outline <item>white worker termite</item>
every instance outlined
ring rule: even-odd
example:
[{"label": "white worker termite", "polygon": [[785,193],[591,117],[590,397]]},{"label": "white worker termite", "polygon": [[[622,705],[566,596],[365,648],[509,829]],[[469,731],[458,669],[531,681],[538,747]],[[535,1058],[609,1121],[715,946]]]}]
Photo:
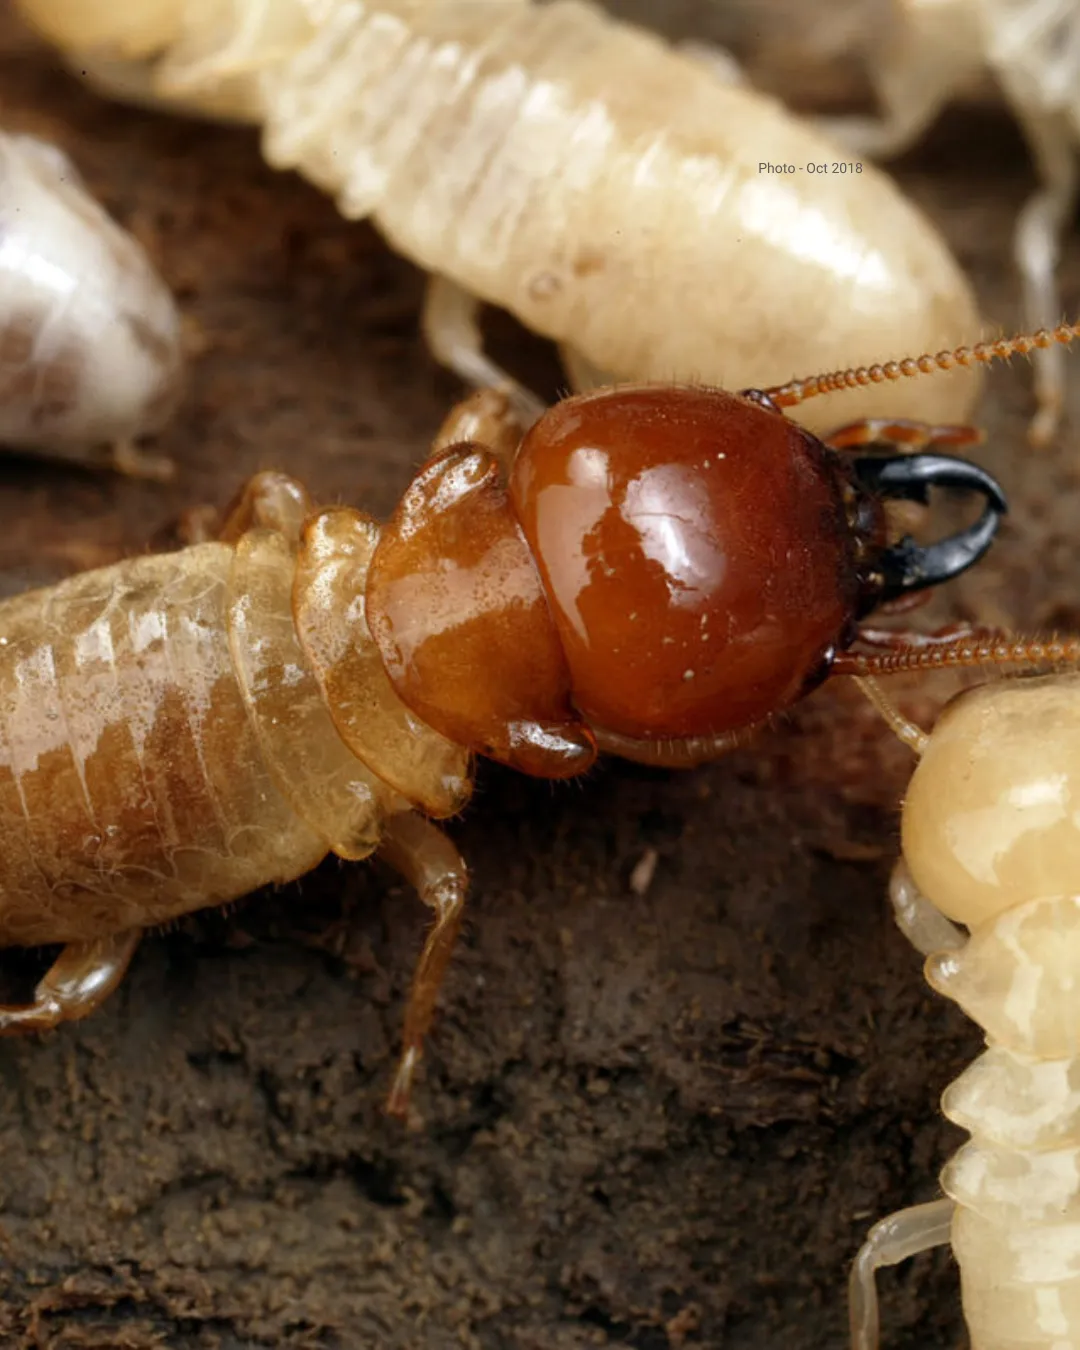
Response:
[{"label": "white worker termite", "polygon": [[958,1003],[986,1031],[988,1048],[943,1094],[942,1112],[972,1135],[941,1173],[944,1198],[900,1211],[875,1225],[859,1254],[850,1281],[852,1350],[877,1350],[880,1337],[875,1272],[928,1249],[950,1243],[960,1271],[964,1311],[973,1350],[1076,1346],[1080,1336],[1080,903],[1080,642],[969,637],[933,651],[875,660],[879,672],[947,664],[1047,663],[1073,667],[1065,673],[992,682],[964,691],[947,706],[929,736],[889,711],[879,690],[869,691],[899,735],[921,754],[901,814],[903,857],[892,875],[891,898],[898,925],[926,959],[925,976],[935,990]]},{"label": "white worker termite", "polygon": [[[294,169],[334,196],[346,217],[371,217],[393,246],[432,274],[423,325],[434,354],[471,384],[504,386],[515,394],[521,414],[535,418],[540,407],[485,355],[476,320],[480,303],[499,305],[561,346],[577,387],[618,379],[697,381],[729,387],[783,383],[801,368],[854,367],[876,358],[953,346],[980,333],[972,291],[937,230],[878,171],[847,156],[774,101],[722,77],[720,64],[695,58],[581,0],[239,0],[211,5],[194,0],[18,0],[28,20],[65,52],[68,63],[122,98],[262,124],[263,155],[276,168]],[[909,416],[932,422],[969,421],[979,385],[971,371],[922,388],[852,391],[842,416]],[[828,429],[838,417],[830,399],[796,413],[813,430]]]}]

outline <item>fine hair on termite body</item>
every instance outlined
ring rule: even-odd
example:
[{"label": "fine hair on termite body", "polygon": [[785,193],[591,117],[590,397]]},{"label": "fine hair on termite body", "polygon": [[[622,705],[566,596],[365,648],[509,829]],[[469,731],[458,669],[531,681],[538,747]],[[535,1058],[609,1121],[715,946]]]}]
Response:
[{"label": "fine hair on termite body", "polygon": [[137,441],[164,426],[180,397],[183,360],[180,318],[172,296],[140,245],[91,198],[73,165],[58,148],[32,136],[0,133],[0,444],[149,476],[168,476],[172,464],[138,449]]},{"label": "fine hair on termite body", "polygon": [[[932,649],[942,639],[871,628],[868,615],[959,574],[987,551],[1006,505],[994,480],[971,462],[941,452],[978,441],[974,428],[871,419],[844,426],[824,443],[781,411],[826,391],[901,380],[1073,339],[1080,328],[1047,333],[736,393],[686,386],[630,386],[578,395],[552,407],[523,436],[504,396],[482,392],[456,408],[385,526],[349,506],[314,509],[301,485],[277,472],[257,474],[237,497],[216,540],[95,570],[0,604],[0,945],[67,944],[28,1004],[0,1007],[0,1034],[43,1029],[88,1015],[117,987],[146,928],[306,872],[330,852],[354,861],[378,852],[414,886],[435,917],[416,968],[390,1109],[402,1114],[466,903],[467,868],[432,820],[456,814],[468,800],[477,753],[537,777],[571,778],[588,770],[601,750],[652,764],[685,767],[717,757],[833,675]],[[978,519],[949,537],[919,546],[891,526],[890,504],[924,503],[936,487],[974,493],[984,504]]]},{"label": "fine hair on termite body", "polygon": [[935,991],[953,1000],[986,1031],[988,1048],[942,1095],[942,1113],[972,1136],[941,1173],[945,1198],[901,1211],[875,1225],[857,1258],[850,1283],[852,1350],[877,1350],[880,1332],[874,1272],[936,1246],[951,1244],[960,1272],[963,1306],[973,1350],[1066,1350],[1080,1344],[1080,1023],[1077,1006],[1080,923],[1080,640],[1031,641],[1004,637],[947,648],[936,654],[960,665],[1021,664],[1069,667],[1060,673],[992,682],[967,689],[946,706],[929,735],[909,725],[870,691],[894,728],[920,755],[902,810],[902,858],[894,870],[890,892],[897,924],[926,959],[925,976]]},{"label": "fine hair on termite body", "polygon": [[[1023,286],[1024,322],[1031,328],[1053,326],[1062,313],[1057,274],[1062,240],[1075,208],[1078,181],[1077,157],[1080,150],[1080,0],[885,0],[867,10],[875,21],[868,25],[864,55],[881,107],[881,119],[828,119],[823,127],[853,153],[888,159],[909,150],[929,128],[945,105],[975,86],[978,76],[989,73],[1019,124],[1030,149],[1041,185],[1018,216],[1014,239],[1014,254]],[[1035,388],[1038,406],[1029,434],[1034,445],[1047,444],[1056,432],[1065,407],[1066,373],[1063,352],[1048,350],[1035,354]]]},{"label": "fine hair on termite body", "polygon": [[[571,378],[579,389],[616,379],[703,382],[728,388],[779,383],[799,369],[852,367],[877,358],[954,345],[980,333],[972,290],[936,230],[871,164],[854,163],[770,98],[725,80],[714,67],[580,0],[535,4],[520,0],[238,0],[210,5],[197,0],[19,0],[23,14],[99,85],[127,98],[261,124],[263,154],[274,168],[294,169],[334,196],[346,217],[370,217],[393,246],[432,275],[423,324],[433,352],[472,385],[505,387],[528,418],[541,407],[486,356],[476,321],[480,301],[505,308],[534,330],[562,344]],[[948,423],[969,421],[978,389],[974,374],[962,371],[924,388],[858,391],[838,415],[830,400],[795,415],[819,433],[846,417],[882,415]]]}]

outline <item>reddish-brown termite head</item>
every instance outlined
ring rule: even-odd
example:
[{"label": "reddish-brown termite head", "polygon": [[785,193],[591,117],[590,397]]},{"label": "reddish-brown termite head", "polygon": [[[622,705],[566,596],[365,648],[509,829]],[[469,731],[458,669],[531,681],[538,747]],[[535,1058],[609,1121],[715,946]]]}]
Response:
[{"label": "reddish-brown termite head", "polygon": [[[823,442],[788,419],[781,408],[828,389],[877,382],[978,362],[1073,336],[1066,330],[739,394],[681,386],[628,386],[569,398],[549,410],[525,434],[506,475],[497,457],[472,437],[437,454],[417,475],[379,543],[366,590],[369,622],[397,692],[424,720],[458,743],[531,773],[561,778],[582,772],[600,749],[655,763],[685,764],[711,758],[855,660],[852,644],[871,640],[861,621],[878,606],[957,575],[986,552],[1006,503],[994,480],[970,462],[918,449],[969,445],[980,438],[974,429],[871,420],[845,427]],[[978,521],[955,536],[924,547],[890,537],[888,499],[925,500],[931,486],[976,491],[986,503]],[[849,456],[855,446],[892,446],[908,453]]]}]

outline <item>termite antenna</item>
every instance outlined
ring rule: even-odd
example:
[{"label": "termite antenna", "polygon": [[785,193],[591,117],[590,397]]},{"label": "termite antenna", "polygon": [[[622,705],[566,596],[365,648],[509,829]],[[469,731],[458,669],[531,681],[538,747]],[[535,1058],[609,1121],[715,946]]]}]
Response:
[{"label": "termite antenna", "polygon": [[[831,667],[830,675],[847,675],[865,678],[910,672],[962,667],[987,666],[1065,667],[1080,668],[1080,638],[1041,640],[1022,636],[1013,638],[1003,634],[990,633],[982,636],[966,636],[928,646],[913,646],[882,653],[862,653],[849,650],[837,654]],[[877,702],[869,691],[865,691],[872,702]]]},{"label": "termite antenna", "polygon": [[799,379],[761,391],[776,407],[790,407],[819,395],[907,378],[1007,359],[1017,354],[1030,354],[1033,350],[1051,348],[1056,344],[1067,345],[1080,336],[1080,324],[1063,324],[1051,329],[1043,328],[1032,334],[1023,334],[946,351],[840,371]]}]

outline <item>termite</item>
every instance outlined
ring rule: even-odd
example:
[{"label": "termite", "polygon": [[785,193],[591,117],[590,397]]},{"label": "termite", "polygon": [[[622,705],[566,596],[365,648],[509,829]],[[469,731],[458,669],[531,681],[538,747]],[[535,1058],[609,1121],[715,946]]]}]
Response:
[{"label": "termite", "polygon": [[137,440],[162,428],[179,399],[182,366],[181,327],[173,297],[134,238],[119,227],[89,195],[73,165],[57,147],[31,136],[0,133],[0,440],[2,444],[151,476],[168,476],[171,462],[139,450]]},{"label": "termite", "polygon": [[[888,159],[908,149],[922,136],[946,104],[965,91],[984,70],[992,74],[1029,143],[1042,186],[1027,203],[1017,221],[1013,248],[1023,287],[1025,322],[1032,328],[1052,326],[1061,315],[1057,270],[1062,236],[1072,217],[1078,183],[1076,155],[1080,134],[1080,0],[889,0],[877,10],[885,21],[873,30],[866,54],[882,110],[881,119],[840,119],[824,122],[825,129],[853,152]],[[1066,378],[1062,351],[1048,350],[1035,354],[1036,413],[1029,434],[1035,445],[1047,445],[1057,430],[1063,410]]]},{"label": "termite", "polygon": [[[0,604],[0,945],[67,944],[28,1005],[0,1007],[0,1033],[42,1029],[89,1014],[118,984],[146,927],[305,873],[329,852],[354,860],[377,852],[404,874],[436,916],[415,972],[390,1110],[402,1114],[466,902],[466,865],[432,820],[458,813],[470,794],[472,756],[480,754],[532,775],[561,780],[587,772],[601,750],[654,765],[689,766],[715,758],[829,678],[852,668],[855,644],[903,647],[903,635],[869,628],[867,614],[960,573],[988,549],[1005,504],[996,482],[974,464],[937,452],[977,441],[974,428],[863,419],[820,441],[781,411],[819,393],[983,362],[1080,333],[1062,330],[739,393],[691,386],[630,386],[574,396],[552,407],[522,436],[507,399],[487,391],[455,409],[385,527],[348,506],[313,510],[302,486],[278,473],[261,473],[239,494],[218,540],[116,564]],[[887,505],[925,501],[931,486],[972,491],[984,500],[979,519],[953,536],[923,546],[890,536]]]},{"label": "termite", "polygon": [[[104,0],[19,0],[26,18],[65,51],[69,63],[121,97],[261,123],[263,156],[277,169],[294,169],[334,196],[346,218],[371,218],[393,247],[432,274],[422,324],[433,354],[471,385],[505,387],[527,420],[542,407],[486,355],[476,317],[481,303],[504,307],[532,329],[562,345],[570,378],[578,389],[617,380],[701,381],[730,388],[782,382],[798,369],[857,366],[889,344],[893,354],[952,345],[979,331],[973,292],[935,228],[874,167],[855,162],[764,95],[722,79],[715,63],[696,59],[580,0],[363,0],[236,0],[228,6],[173,0],[118,5]],[[849,417],[910,416],[937,423],[969,421],[979,385],[972,372],[961,371],[929,388],[895,392],[891,402],[871,386],[857,391],[844,411]],[[819,433],[838,420],[829,400],[794,414]]]},{"label": "termite", "polygon": [[[873,1227],[850,1276],[853,1350],[876,1350],[880,1340],[875,1271],[950,1242],[960,1269],[963,1306],[973,1350],[1080,1345],[1080,1286],[1077,1214],[1080,1197],[1080,1028],[1077,1004],[1080,934],[1080,672],[1072,671],[979,685],[962,693],[946,707],[929,736],[892,713],[893,728],[921,755],[902,810],[903,858],[892,873],[891,898],[898,925],[926,959],[925,975],[933,989],[956,1002],[986,1031],[989,1048],[943,1093],[942,1112],[972,1136],[941,1173],[944,1198],[900,1211]],[[935,664],[1078,664],[1080,639],[1039,642],[1001,638],[946,646],[934,653]],[[876,663],[876,669],[912,668],[926,663],[905,656]]]}]

